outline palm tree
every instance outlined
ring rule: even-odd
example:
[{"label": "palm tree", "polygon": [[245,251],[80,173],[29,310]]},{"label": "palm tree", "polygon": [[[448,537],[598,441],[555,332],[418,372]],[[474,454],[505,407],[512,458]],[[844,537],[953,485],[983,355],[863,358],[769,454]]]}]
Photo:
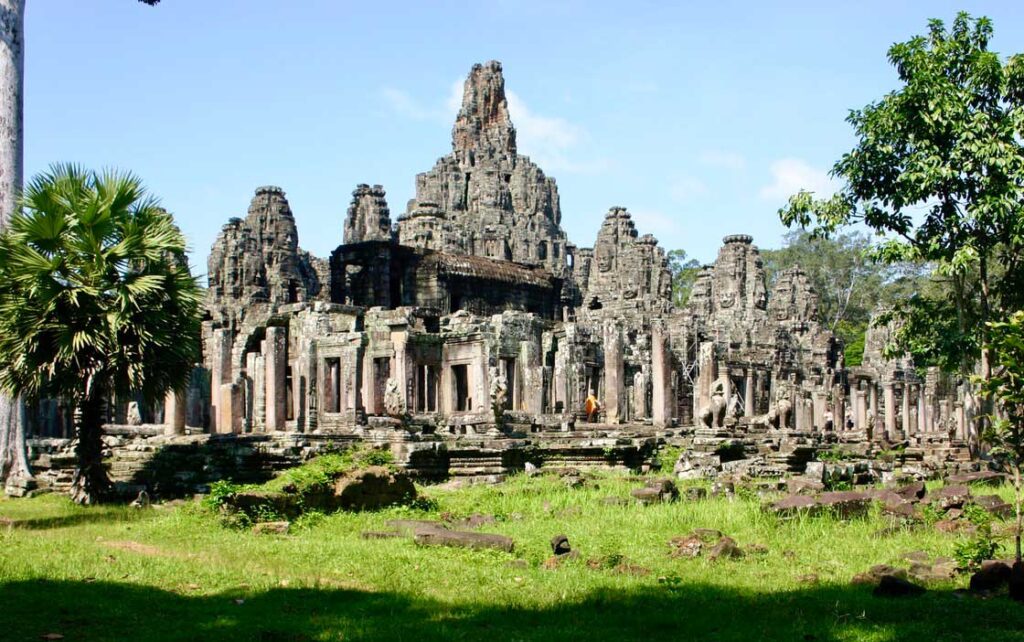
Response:
[{"label": "palm tree", "polygon": [[111,486],[102,462],[101,430],[106,399],[139,394],[154,402],[169,390],[183,387],[193,364],[198,360],[201,290],[187,267],[185,239],[171,217],[131,174],[111,172],[100,174],[71,165],[58,165],[29,182],[21,201],[22,211],[14,215],[0,237],[0,389],[12,396],[22,395],[31,402],[48,396],[69,399],[76,409],[77,465],[70,494],[77,503],[89,504],[102,499]]}]

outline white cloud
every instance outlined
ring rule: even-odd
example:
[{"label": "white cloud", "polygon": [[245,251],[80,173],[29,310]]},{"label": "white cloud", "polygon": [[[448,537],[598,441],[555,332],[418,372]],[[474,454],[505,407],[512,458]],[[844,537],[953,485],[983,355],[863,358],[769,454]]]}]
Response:
[{"label": "white cloud", "polygon": [[742,154],[723,150],[706,150],[700,155],[699,159],[700,163],[706,166],[738,171],[746,168],[746,159]]},{"label": "white cloud", "polygon": [[708,190],[707,186],[701,179],[691,176],[683,176],[677,178],[670,183],[669,189],[671,197],[677,202],[686,202],[707,194]]},{"label": "white cloud", "polygon": [[[537,114],[514,92],[506,91],[510,116],[517,132],[517,141],[519,152],[529,157],[547,172],[585,173],[596,173],[606,171],[612,165],[608,159],[596,158],[581,160],[575,157],[578,152],[578,147],[588,139],[586,131],[581,127],[563,118]],[[461,108],[464,88],[464,80],[453,80],[442,105],[434,107],[425,106],[405,92],[394,88],[386,88],[382,90],[383,99],[396,114],[415,120],[433,120],[450,126]]]},{"label": "white cloud", "polygon": [[772,182],[760,189],[759,195],[762,199],[775,201],[784,200],[802,190],[813,192],[817,197],[826,197],[832,195],[838,187],[825,171],[811,166],[803,160],[794,158],[787,158],[774,161],[770,167]]}]

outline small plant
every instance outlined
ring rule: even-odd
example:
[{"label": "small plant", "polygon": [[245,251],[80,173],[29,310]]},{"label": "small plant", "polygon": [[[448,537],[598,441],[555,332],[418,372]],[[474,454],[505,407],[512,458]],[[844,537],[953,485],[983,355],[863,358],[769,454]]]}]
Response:
[{"label": "small plant", "polygon": [[202,500],[202,505],[206,508],[214,510],[219,510],[228,505],[230,501],[239,490],[241,486],[227,480],[220,480],[211,484],[209,493]]},{"label": "small plant", "polygon": [[987,527],[990,528],[992,521],[992,515],[982,507],[973,503],[968,503],[963,508],[963,516],[973,524],[981,528]]},{"label": "small plant", "polygon": [[920,504],[922,519],[926,525],[933,525],[937,522],[943,519],[943,515],[933,504]]},{"label": "small plant", "polygon": [[678,446],[672,446],[666,445],[659,450],[655,458],[654,462],[658,469],[664,472],[673,470],[677,461],[683,452],[683,448]]},{"label": "small plant", "polygon": [[305,512],[295,519],[291,526],[296,530],[306,530],[314,528],[323,522],[327,517],[323,512],[314,510]]},{"label": "small plant", "polygon": [[843,461],[849,458],[848,454],[838,447],[833,447],[832,449],[820,452],[817,455],[817,460],[824,462],[838,462]]},{"label": "small plant", "polygon": [[973,537],[961,539],[955,543],[953,556],[960,568],[972,572],[978,570],[985,560],[993,559],[1001,547],[993,538],[990,524],[980,525],[977,532]]}]

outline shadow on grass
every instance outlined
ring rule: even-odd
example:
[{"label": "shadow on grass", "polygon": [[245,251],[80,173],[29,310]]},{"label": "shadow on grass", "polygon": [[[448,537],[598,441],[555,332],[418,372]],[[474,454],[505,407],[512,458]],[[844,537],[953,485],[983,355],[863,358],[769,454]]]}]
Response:
[{"label": "shadow on grass", "polygon": [[129,513],[123,510],[119,510],[117,506],[96,506],[67,515],[32,518],[4,518],[4,523],[10,528],[22,530],[48,530],[74,527],[84,525],[117,521],[139,521],[155,516],[147,512]]},{"label": "shadow on grass", "polygon": [[347,640],[673,640],[922,640],[1020,640],[1024,629],[1024,608],[1002,597],[981,601],[938,590],[917,598],[883,599],[872,597],[868,589],[843,586],[824,586],[785,592],[747,594],[708,585],[649,586],[632,589],[593,591],[581,600],[542,608],[492,605],[473,600],[481,588],[466,586],[466,602],[451,603],[396,593],[304,588],[230,592],[209,596],[192,596],[131,584],[39,580],[0,584],[0,603],[6,623],[0,633],[3,640],[36,640],[48,633],[61,633],[66,640],[251,640],[266,641]]}]

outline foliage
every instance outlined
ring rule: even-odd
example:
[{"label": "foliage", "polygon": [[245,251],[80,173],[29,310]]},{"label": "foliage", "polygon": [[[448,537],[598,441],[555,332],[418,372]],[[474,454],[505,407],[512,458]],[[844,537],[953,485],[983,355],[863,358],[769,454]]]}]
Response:
[{"label": "foliage", "polygon": [[14,215],[0,237],[0,388],[12,396],[24,395],[30,402],[45,397],[67,398],[80,413],[77,469],[73,493],[82,502],[93,502],[108,484],[101,462],[99,433],[104,399],[141,395],[150,403],[162,398],[168,389],[182,389],[199,355],[201,291],[188,268],[185,238],[155,198],[147,195],[139,178],[127,173],[87,171],[72,165],[58,165],[29,181],[21,201],[22,211]]},{"label": "foliage", "polygon": [[688,259],[686,251],[681,249],[676,249],[668,252],[668,265],[671,276],[672,292],[672,302],[677,308],[685,305],[689,298],[694,281],[701,266],[700,262],[692,258]]},{"label": "foliage", "polygon": [[[948,29],[939,19],[929,22],[929,33],[892,46],[888,53],[903,86],[874,103],[850,113],[847,119],[854,129],[858,145],[833,165],[832,175],[845,181],[844,189],[829,198],[817,198],[805,190],[793,196],[779,214],[785,224],[807,228],[816,236],[830,237],[849,224],[863,224],[885,238],[873,250],[874,257],[887,264],[922,262],[934,264],[950,286],[948,297],[917,297],[896,312],[900,316],[917,314],[912,330],[902,331],[896,340],[927,336],[908,347],[932,352],[932,361],[970,371],[978,348],[981,352],[982,377],[987,377],[991,361],[986,344],[987,320],[1000,317],[999,311],[1021,308],[1020,268],[1024,255],[1024,222],[1019,214],[1024,197],[1024,56],[1014,55],[1004,62],[987,47],[993,31],[990,20],[960,13]],[[933,329],[925,336],[915,331],[924,327]]]},{"label": "foliage", "polygon": [[655,458],[655,463],[659,470],[666,472],[670,472],[674,469],[675,465],[684,449],[680,446],[664,445],[658,452]]},{"label": "foliage", "polygon": [[78,401],[96,393],[125,397],[142,392],[149,401],[159,400],[167,389],[183,386],[198,356],[200,290],[188,269],[185,239],[171,217],[130,173],[93,173],[72,165],[60,165],[33,179],[25,189],[22,206],[0,238],[0,355],[0,386],[11,395],[25,394],[29,399],[58,395]]},{"label": "foliage", "polygon": [[769,288],[773,286],[780,272],[799,266],[805,273],[819,298],[818,314],[823,323],[841,339],[846,347],[846,364],[850,366],[860,365],[863,352],[864,336],[873,313],[880,307],[889,307],[928,286],[927,270],[910,264],[890,265],[874,260],[870,236],[862,232],[840,233],[826,237],[799,230],[792,230],[785,235],[782,249],[762,251]]},{"label": "foliage", "polygon": [[997,412],[991,419],[981,438],[991,447],[990,455],[1011,470],[1015,492],[1016,535],[1015,549],[1016,559],[1021,560],[1021,532],[1024,521],[1024,489],[1021,478],[1021,467],[1024,462],[1024,311],[1018,311],[1003,321],[990,323],[990,342],[999,364],[989,379],[980,381],[981,393],[995,400]]},{"label": "foliage", "polygon": [[957,561],[959,568],[972,572],[977,571],[985,560],[993,559],[1001,547],[993,538],[991,525],[987,523],[978,527],[976,534],[970,537],[964,537],[957,540],[954,544],[953,558]]}]

